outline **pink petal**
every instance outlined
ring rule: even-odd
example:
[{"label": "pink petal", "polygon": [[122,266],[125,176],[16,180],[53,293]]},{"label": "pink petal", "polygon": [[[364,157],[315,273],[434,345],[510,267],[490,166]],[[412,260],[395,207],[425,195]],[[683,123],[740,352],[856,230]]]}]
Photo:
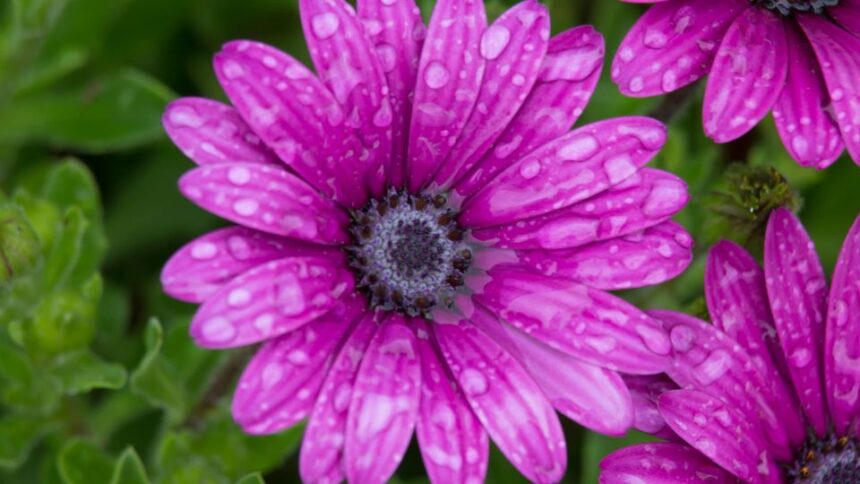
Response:
[{"label": "pink petal", "polygon": [[392,115],[387,81],[373,46],[352,7],[345,0],[298,0],[302,23],[311,58],[321,79],[332,93],[346,114],[347,125],[357,131],[366,154],[360,157],[365,182],[375,196],[380,196],[384,190],[385,176],[384,169],[391,157]]},{"label": "pink petal", "polygon": [[162,284],[165,292],[176,299],[194,303],[201,303],[234,277],[252,268],[270,261],[290,256],[313,256],[336,257],[337,253],[332,249],[274,236],[242,227],[231,227],[211,232],[192,241],[177,251],[164,266],[161,275]]},{"label": "pink petal", "polygon": [[827,283],[813,243],[797,218],[787,209],[778,209],[771,214],[766,231],[764,266],[767,290],[778,336],[793,381],[804,412],[819,436],[823,436],[827,429],[825,407],[823,396],[822,361],[819,351],[824,341],[824,323],[826,312]]},{"label": "pink petal", "polygon": [[532,249],[555,249],[576,247],[592,242],[626,235],[659,224],[681,209],[689,199],[686,184],[679,178],[667,172],[648,168],[644,168],[626,180],[593,197],[562,209],[512,224],[474,230],[472,234],[475,238],[501,248]]},{"label": "pink petal", "polygon": [[731,23],[744,9],[750,9],[746,0],[730,0],[716,2],[712,0],[687,0],[666,2],[652,7],[644,14],[628,33],[620,45],[612,65],[612,78],[624,95],[640,97],[659,95],[675,90],[697,80],[708,72],[720,41]]},{"label": "pink petal", "polygon": [[247,164],[230,164],[208,165],[189,171],[179,181],[180,191],[191,201],[208,211],[238,224],[272,234],[326,244],[340,244],[350,240],[345,228],[348,222],[347,214],[330,200],[324,198],[305,182],[281,168],[267,165]]},{"label": "pink petal", "polygon": [[633,428],[669,440],[678,440],[677,436],[667,425],[659,411],[657,404],[660,395],[665,392],[678,389],[677,385],[664,374],[656,375],[624,375],[624,380],[630,392],[634,413]]},{"label": "pink petal", "polygon": [[540,215],[563,208],[596,195],[632,176],[655,155],[665,141],[665,127],[657,121],[642,117],[623,117],[587,125],[544,145],[509,167],[465,202],[459,221],[470,228],[497,225]]},{"label": "pink petal", "polygon": [[417,338],[402,316],[394,314],[384,321],[371,342],[357,375],[350,405],[346,428],[345,461],[347,479],[351,482],[386,482],[393,474],[409,445],[418,413],[421,384],[421,365],[419,360]]},{"label": "pink petal", "polygon": [[538,386],[523,367],[506,351],[491,338],[470,324],[464,322],[459,325],[451,324],[436,324],[434,328],[442,353],[472,409],[497,446],[513,465],[528,479],[534,482],[558,482],[563,475],[566,467],[566,454],[564,436],[556,414]]},{"label": "pink petal", "polygon": [[[383,0],[359,0],[357,7],[359,18],[364,22],[366,31],[373,45],[388,84],[392,135],[392,155],[385,169],[391,184],[395,187],[403,187],[405,180],[405,165],[409,126],[411,117],[412,107],[411,99],[414,95],[419,57],[426,32],[419,10],[413,0],[401,0],[394,2]],[[376,124],[384,124],[388,116],[384,110],[374,115]]]},{"label": "pink petal", "polygon": [[353,392],[353,386],[364,354],[377,329],[377,324],[373,315],[367,313],[355,320],[354,328],[339,350],[328,371],[304,433],[299,459],[301,477],[304,482],[336,483],[344,479],[343,451],[347,426],[347,418]]},{"label": "pink petal", "polygon": [[768,447],[773,453],[783,458],[790,458],[792,449],[804,442],[805,430],[795,400],[783,383],[774,373],[768,373],[755,366],[744,349],[712,325],[687,315],[670,311],[649,311],[651,315],[660,320],[669,333],[674,353],[672,366],[665,372],[681,387],[702,390],[719,397],[751,415],[755,415],[770,443]]},{"label": "pink petal", "polygon": [[426,41],[421,54],[409,138],[407,168],[410,190],[415,192],[423,188],[448,155],[453,141],[459,136],[474,105],[480,88],[485,66],[485,59],[480,50],[481,38],[486,26],[486,18],[483,3],[479,1],[465,2],[461,0],[440,0],[434,8]]},{"label": "pink petal", "polygon": [[796,28],[786,29],[789,60],[789,69],[785,86],[773,109],[773,115],[780,135],[785,146],[795,160],[802,165],[820,168],[825,168],[834,162],[840,155],[844,147],[838,127],[831,117],[824,109],[829,102],[820,68],[807,40]]},{"label": "pink petal", "polygon": [[239,380],[232,402],[232,416],[247,434],[271,434],[291,426],[308,416],[312,409],[337,344],[355,316],[352,312],[344,315],[336,314],[327,314],[306,325],[278,338],[265,342],[245,369]]},{"label": "pink petal", "polygon": [[418,344],[422,369],[422,391],[416,430],[421,453],[430,480],[435,483],[480,482],[485,480],[488,461],[489,445],[487,434],[468,405],[460,389],[452,378],[446,364],[441,361],[435,346],[435,341],[429,340],[429,330],[423,322],[412,321],[420,325]]},{"label": "pink petal", "polygon": [[592,26],[573,27],[551,39],[537,79],[528,97],[502,134],[495,142],[495,148],[485,155],[468,174],[462,176],[455,187],[458,194],[465,197],[474,193],[500,172],[524,155],[568,131],[581,114],[593,93],[600,75],[604,54],[604,39]]},{"label": "pink petal", "polygon": [[208,99],[187,97],[175,100],[166,107],[162,120],[165,130],[176,146],[180,148],[186,156],[201,165],[228,162],[253,163],[280,163],[278,159],[247,125],[236,110],[230,106]]},{"label": "pink petal", "polygon": [[799,22],[810,41],[820,64],[826,83],[832,105],[830,109],[834,116],[842,134],[847,149],[854,162],[860,165],[860,85],[857,81],[860,76],[860,59],[857,54],[860,49],[860,39],[834,24],[815,15],[799,16]]},{"label": "pink petal", "polygon": [[855,423],[860,415],[860,348],[857,319],[860,314],[860,248],[860,219],[857,219],[846,237],[834,272],[832,286],[830,291],[824,354],[824,364],[826,386],[831,418],[837,435],[845,435],[849,426]]},{"label": "pink petal", "polygon": [[215,71],[228,97],[248,124],[279,157],[306,181],[324,194],[352,206],[360,205],[364,200],[363,184],[364,166],[356,154],[364,152],[351,130],[345,124],[345,114],[333,95],[303,64],[277,49],[257,42],[239,41],[226,44],[214,60]]},{"label": "pink petal", "polygon": [[196,343],[201,346],[211,348],[226,348],[250,344],[279,336],[300,327],[324,314],[342,302],[341,296],[351,294],[353,283],[352,275],[339,260],[313,257],[289,257],[264,264],[237,277],[222,287],[199,308],[192,321],[190,332]]},{"label": "pink petal", "polygon": [[549,40],[549,16],[546,7],[532,0],[526,0],[506,11],[484,32],[481,41],[481,52],[487,60],[481,87],[475,106],[455,145],[448,154],[448,159],[435,176],[435,183],[446,187],[470,170],[483,156],[509,124],[525,101],[538,78]]},{"label": "pink petal", "polygon": [[595,288],[610,290],[632,288],[658,284],[674,278],[688,267],[692,259],[692,237],[679,225],[670,220],[640,232],[571,249],[559,250],[525,250],[516,252],[518,260],[515,266],[538,272],[546,276],[570,279]]},{"label": "pink petal", "polygon": [[782,91],[788,70],[788,56],[783,19],[764,8],[747,8],[731,25],[721,43],[708,79],[704,97],[703,120],[706,134],[720,144],[731,141],[745,134],[767,115]]},{"label": "pink petal", "polygon": [[483,285],[476,288],[475,300],[487,307],[503,321],[556,349],[592,364],[634,374],[659,373],[667,368],[670,343],[659,323],[621,299],[599,290],[571,281],[549,278],[536,274],[514,271],[500,267],[490,270],[488,280],[476,281]]},{"label": "pink petal", "polygon": [[839,24],[855,34],[856,36],[860,36],[860,4],[855,0],[844,0],[837,5],[832,7],[828,7],[827,13],[835,19]]},{"label": "pink petal", "polygon": [[780,471],[773,462],[773,458],[764,445],[755,422],[749,415],[713,396],[697,390],[675,390],[663,394],[660,398],[659,405],[661,412],[672,429],[692,446],[723,468],[740,478],[750,482],[759,482],[764,481],[779,482]]},{"label": "pink petal", "polygon": [[665,484],[700,484],[704,482],[715,484],[734,484],[736,479],[712,461],[694,449],[686,445],[671,443],[648,443],[625,447],[610,454],[600,462],[600,484],[632,483]]}]

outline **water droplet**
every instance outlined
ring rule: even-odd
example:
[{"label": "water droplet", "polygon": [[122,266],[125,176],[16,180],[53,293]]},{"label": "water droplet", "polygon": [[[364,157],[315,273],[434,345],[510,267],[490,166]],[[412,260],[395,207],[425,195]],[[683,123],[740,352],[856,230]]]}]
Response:
[{"label": "water droplet", "polygon": [[245,75],[245,71],[243,67],[237,62],[231,59],[227,59],[223,64],[222,69],[224,76],[228,79],[235,79]]},{"label": "water droplet", "polygon": [[352,385],[348,382],[342,382],[336,389],[334,393],[332,403],[335,411],[340,413],[346,411],[349,406],[352,393]]},{"label": "water droplet", "polygon": [[427,67],[424,74],[424,79],[426,83],[430,88],[437,89],[444,87],[450,81],[450,75],[447,69],[439,61],[433,61]]},{"label": "water droplet", "polygon": [[629,92],[636,93],[641,92],[644,88],[644,81],[642,77],[636,76],[631,79],[628,85]]},{"label": "water droplet", "polygon": [[194,245],[191,250],[191,254],[192,258],[199,260],[204,260],[213,258],[217,254],[218,250],[217,246],[214,243],[206,241],[207,242],[199,242]]},{"label": "water droplet", "polygon": [[480,52],[483,57],[489,60],[497,59],[505,49],[510,41],[511,33],[507,28],[501,25],[491,25],[483,34],[480,45]]},{"label": "water droplet", "polygon": [[261,382],[264,389],[269,389],[279,382],[283,376],[284,372],[282,366],[276,362],[269,362],[263,369],[261,373]]},{"label": "water droplet", "polygon": [[268,334],[271,330],[273,326],[274,322],[274,315],[267,313],[265,313],[255,318],[253,325],[256,328],[263,334]]},{"label": "water droplet", "polygon": [[389,44],[381,44],[376,47],[376,52],[381,64],[383,71],[387,73],[391,72],[395,69],[397,61],[397,54],[395,48]]},{"label": "water droplet", "polygon": [[662,80],[662,88],[665,92],[669,92],[675,90],[678,84],[677,81],[677,73],[673,70],[670,69],[663,73]]},{"label": "water droplet", "polygon": [[243,185],[247,183],[251,178],[251,174],[249,169],[243,166],[235,166],[231,167],[228,173],[228,180],[232,183],[236,185]]},{"label": "water droplet", "polygon": [[592,336],[584,338],[585,344],[589,346],[600,354],[606,354],[615,349],[617,342],[612,336]]},{"label": "water droplet", "polygon": [[231,291],[228,295],[227,302],[229,306],[234,307],[240,307],[245,305],[249,303],[251,299],[251,293],[247,289],[243,288],[236,288]]},{"label": "water droplet", "polygon": [[334,13],[327,12],[315,15],[311,20],[312,30],[316,37],[320,39],[325,39],[330,37],[335,34],[339,27],[339,20]]},{"label": "water droplet", "polygon": [[305,365],[309,363],[310,359],[307,353],[303,350],[299,349],[294,350],[289,352],[287,356],[287,360],[291,363],[295,365]]},{"label": "water droplet", "polygon": [[612,158],[604,163],[604,171],[605,171],[610,183],[616,184],[626,179],[635,173],[638,169],[629,154],[624,153]]},{"label": "water droplet", "polygon": [[835,101],[839,101],[843,99],[844,97],[844,93],[843,89],[839,88],[835,89],[831,92],[831,100]]},{"label": "water droplet", "polygon": [[375,114],[373,118],[373,122],[375,126],[382,128],[390,125],[392,121],[392,113],[390,104],[387,98],[385,100],[384,98],[380,107]]},{"label": "water droplet", "polygon": [[484,375],[477,370],[470,368],[466,368],[461,375],[461,383],[464,391],[471,396],[477,396],[485,393],[488,389],[488,383]]},{"label": "water droplet", "polygon": [[622,61],[627,62],[631,61],[633,59],[634,55],[634,54],[633,50],[629,47],[624,47],[619,53],[619,55]]},{"label": "water droplet", "polygon": [[589,134],[583,134],[574,137],[559,148],[558,155],[561,159],[572,161],[582,161],[590,158],[598,151],[599,143],[595,137]]},{"label": "water droplet", "polygon": [[725,374],[729,367],[731,360],[729,353],[724,350],[719,349],[710,353],[705,360],[698,364],[694,369],[694,374],[698,381],[703,385],[709,385]]},{"label": "water droplet", "polygon": [[206,321],[202,326],[202,334],[207,341],[211,342],[222,343],[231,340],[235,337],[236,331],[233,325],[227,318],[221,316],[217,316]]},{"label": "water droplet", "polygon": [[694,331],[687,326],[679,325],[671,329],[670,334],[670,339],[672,346],[676,352],[685,353],[691,349],[695,341],[696,336]]},{"label": "water droplet", "polygon": [[792,138],[792,147],[798,156],[805,159],[808,155],[809,149],[809,144],[806,138],[802,135],[798,135]]},{"label": "water droplet", "polygon": [[254,215],[257,211],[259,207],[258,202],[253,199],[245,198],[239,200],[235,202],[233,206],[233,210],[239,215],[244,216],[250,216]]},{"label": "water droplet", "polygon": [[655,325],[640,324],[635,327],[635,331],[640,337],[647,348],[656,354],[661,355],[665,355],[669,353],[671,346],[669,339],[663,330]]},{"label": "water droplet", "polygon": [[541,166],[540,162],[536,159],[532,158],[523,164],[520,169],[520,173],[523,178],[528,179],[533,178],[539,174],[541,170]]},{"label": "water droplet", "polygon": [[656,49],[660,49],[666,45],[668,40],[667,36],[662,32],[656,29],[650,28],[646,30],[646,32],[643,41],[644,44],[648,47]]},{"label": "water droplet", "polygon": [[548,53],[544,59],[539,76],[541,80],[548,81],[564,80],[571,81],[581,81],[585,79],[594,72],[603,61],[603,52],[590,46],[583,47],[573,48],[559,52]]},{"label": "water droplet", "polygon": [[805,348],[798,348],[792,352],[790,357],[790,361],[793,366],[797,368],[802,368],[807,366],[810,362],[812,358],[811,352]]}]

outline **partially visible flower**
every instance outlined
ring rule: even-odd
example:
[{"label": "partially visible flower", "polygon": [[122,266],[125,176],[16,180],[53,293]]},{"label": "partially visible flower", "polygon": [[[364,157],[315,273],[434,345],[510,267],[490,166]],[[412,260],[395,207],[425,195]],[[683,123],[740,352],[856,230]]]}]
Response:
[{"label": "partially visible flower", "polygon": [[603,39],[590,27],[578,27],[550,39],[548,12],[534,0],[515,5],[487,28],[482,1],[439,0],[426,33],[412,0],[359,0],[357,16],[344,0],[300,1],[304,31],[319,78],[287,54],[257,42],[229,42],[215,58],[216,74],[235,108],[204,99],[181,99],[170,105],[163,120],[176,145],[201,166],[182,177],[179,188],[194,203],[239,225],[204,235],[180,250],[163,269],[163,284],[169,295],[202,305],[191,323],[191,334],[199,345],[219,349],[265,342],[240,379],[232,405],[234,418],[248,433],[275,433],[308,417],[299,467],[305,481],[382,482],[394,473],[415,431],[430,479],[435,482],[470,482],[485,477],[489,438],[531,481],[557,481],[564,475],[567,451],[555,409],[595,431],[622,435],[632,423],[632,403],[619,371],[642,374],[662,372],[668,363],[669,339],[655,320],[606,291],[659,283],[677,275],[690,262],[692,238],[669,218],[688,201],[685,183],[669,173],[643,168],[665,142],[665,127],[652,119],[631,117],[599,122],[567,133],[593,93],[603,62]]},{"label": "partially visible flower", "polygon": [[[707,263],[705,290],[713,325],[683,314],[666,311],[653,312],[669,332],[675,361],[666,374],[675,382],[665,386],[654,404],[654,392],[640,392],[640,413],[651,417],[636,424],[645,431],[661,431],[671,442],[637,445],[615,452],[602,461],[601,482],[732,482],[738,478],[746,482],[801,482],[818,483],[857,482],[860,471],[860,442],[857,434],[860,417],[860,216],[855,222],[843,244],[830,289],[812,243],[797,218],[789,210],[779,209],[770,218],[765,241],[764,272],[746,251],[726,241],[714,246]],[[654,388],[640,381],[639,388]]]},{"label": "partially visible flower", "polygon": [[730,142],[748,132],[772,110],[779,133],[787,150],[799,164],[823,169],[833,163],[846,147],[854,162],[860,164],[860,39],[860,0],[638,0],[637,3],[656,3],[633,27],[621,44],[613,62],[612,77],[624,94],[637,97],[658,95],[678,89],[708,74],[704,100],[703,119],[705,133],[718,143]]}]

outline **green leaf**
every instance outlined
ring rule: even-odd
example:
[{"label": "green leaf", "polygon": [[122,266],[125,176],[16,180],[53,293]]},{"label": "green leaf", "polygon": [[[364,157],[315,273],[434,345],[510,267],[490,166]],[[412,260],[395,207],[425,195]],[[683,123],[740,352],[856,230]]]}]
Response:
[{"label": "green leaf", "polygon": [[262,476],[259,472],[254,472],[256,473],[249,474],[239,479],[235,484],[266,484]]},{"label": "green leaf", "polygon": [[58,387],[54,379],[39,377],[30,359],[20,348],[0,339],[0,390],[0,396],[5,404],[25,411],[45,414],[51,411],[56,407],[60,394]]},{"label": "green leaf", "polygon": [[54,421],[39,416],[23,415],[17,415],[13,414],[0,418],[0,469],[15,469],[25,461],[36,444],[54,425]]},{"label": "green leaf", "polygon": [[149,480],[146,474],[142,461],[136,452],[132,447],[128,447],[120,456],[114,466],[110,484],[149,484]]},{"label": "green leaf", "polygon": [[36,265],[40,258],[40,245],[37,235],[20,209],[8,203],[3,203],[0,207],[0,285],[14,278],[30,272]]},{"label": "green leaf", "polygon": [[131,389],[146,399],[152,404],[165,409],[173,420],[179,420],[185,412],[188,405],[187,395],[175,369],[164,360],[161,355],[161,350],[163,342],[163,330],[161,324],[155,319],[151,319],[146,329],[145,337],[146,345],[146,353],[138,366],[131,375]]},{"label": "green leaf", "polygon": [[229,483],[230,479],[221,472],[220,467],[210,462],[203,456],[196,453],[192,446],[190,435],[186,433],[168,433],[162,441],[157,453],[157,461],[160,472],[160,482],[172,484],[195,484],[203,482],[208,484]]},{"label": "green leaf", "polygon": [[100,218],[101,212],[99,192],[96,180],[86,165],[74,158],[68,158],[55,165],[47,173],[40,186],[39,196],[63,208],[74,206],[79,207],[85,216],[90,220]]},{"label": "green leaf", "polygon": [[110,389],[117,389],[122,387],[126,380],[126,370],[120,365],[104,361],[92,352],[83,351],[67,355],[63,355],[53,371],[53,375],[59,380],[65,392],[69,394],[85,393],[97,388]]},{"label": "green leaf", "polygon": [[114,466],[111,458],[98,446],[90,442],[78,439],[74,439],[67,442],[60,451],[57,460],[57,464],[60,475],[65,484],[108,484],[111,480]]},{"label": "green leaf", "polygon": [[77,290],[79,294],[70,290],[49,294],[40,301],[34,312],[32,321],[24,327],[26,345],[34,350],[53,354],[82,348],[88,345],[94,335],[97,303],[101,280],[97,273],[90,282]]},{"label": "green leaf", "polygon": [[61,232],[50,252],[45,264],[43,277],[46,289],[52,289],[62,284],[73,271],[80,256],[89,222],[80,208],[73,206],[66,211]]}]

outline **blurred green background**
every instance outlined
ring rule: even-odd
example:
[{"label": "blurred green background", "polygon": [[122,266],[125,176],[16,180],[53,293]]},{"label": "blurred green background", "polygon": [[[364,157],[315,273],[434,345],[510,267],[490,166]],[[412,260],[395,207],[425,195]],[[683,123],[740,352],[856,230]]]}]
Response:
[{"label": "blurred green background", "polygon": [[[162,263],[182,244],[221,223],[178,196],[177,177],[193,166],[168,141],[159,124],[164,105],[174,97],[194,94],[224,99],[209,65],[211,56],[226,41],[239,38],[263,40],[307,61],[295,0],[0,0],[0,256],[0,476],[2,483],[223,483],[296,482],[300,427],[266,438],[244,436],[229,417],[229,399],[236,376],[251,353],[247,351],[211,352],[193,347],[186,328],[194,308],[163,296],[157,279]],[[831,271],[844,235],[860,208],[860,170],[846,156],[825,172],[799,168],[784,152],[770,120],[737,142],[716,147],[701,135],[699,85],[691,103],[670,122],[670,140],[654,164],[678,174],[688,181],[694,200],[678,218],[697,239],[697,259],[687,273],[669,284],[625,294],[643,307],[672,307],[703,315],[702,278],[705,251],[718,238],[731,237],[756,251],[768,210],[783,204],[797,209],[816,242],[826,269]],[[645,9],[613,0],[548,0],[556,32],[581,24],[594,24],[607,38],[607,66],[622,36]],[[565,420],[569,452],[568,482],[596,482],[598,460],[610,450],[645,437],[634,433],[623,439],[602,438]],[[582,121],[650,112],[662,101],[625,99],[609,81],[606,67],[604,78]],[[414,444],[397,473],[396,482],[426,482],[421,461]],[[523,482],[518,473],[494,450],[487,480],[491,482]],[[490,0],[486,7],[493,18],[514,1]],[[423,0],[420,5],[427,15],[434,2]]]}]

